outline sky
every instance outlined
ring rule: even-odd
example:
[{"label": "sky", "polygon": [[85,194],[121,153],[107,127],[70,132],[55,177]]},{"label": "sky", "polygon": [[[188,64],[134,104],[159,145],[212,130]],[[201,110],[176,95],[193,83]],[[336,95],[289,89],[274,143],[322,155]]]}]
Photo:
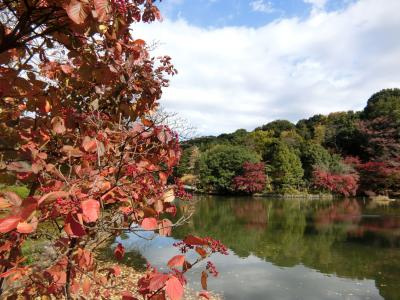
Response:
[{"label": "sky", "polygon": [[164,21],[150,24],[139,24],[134,28],[135,37],[157,45],[153,51],[153,55],[170,55],[179,73],[171,79],[170,87],[164,90],[161,104],[168,111],[176,113],[197,129],[197,135],[214,135],[231,132],[241,128],[249,130],[277,119],[285,119],[295,122],[318,113],[324,114],[336,111],[359,110],[364,108],[369,97],[383,88],[400,87],[400,16],[400,0],[216,0],[163,0],[159,5]]}]

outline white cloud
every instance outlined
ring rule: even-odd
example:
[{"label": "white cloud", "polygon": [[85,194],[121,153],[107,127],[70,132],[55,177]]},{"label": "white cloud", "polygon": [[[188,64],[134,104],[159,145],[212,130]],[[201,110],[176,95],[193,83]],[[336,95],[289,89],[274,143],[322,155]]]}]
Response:
[{"label": "white cloud", "polygon": [[253,11],[266,13],[270,13],[274,12],[274,9],[271,2],[267,2],[263,0],[256,0],[250,2],[250,6]]},{"label": "white cloud", "polygon": [[153,55],[170,54],[180,74],[172,79],[170,87],[165,90],[161,103],[169,110],[177,112],[183,117],[190,120],[198,129],[200,134],[213,134],[232,131],[238,128],[252,129],[273,119],[284,118],[294,121],[318,113],[328,113],[333,111],[362,109],[371,94],[383,88],[400,87],[400,40],[398,34],[400,27],[400,19],[397,14],[400,9],[400,0],[385,0],[385,5],[379,0],[362,0],[339,12],[321,12],[310,15],[305,21],[295,18],[281,19],[257,28],[242,27],[202,28],[194,26],[183,20],[175,21],[165,20],[162,24],[141,25],[137,28],[136,35],[150,41],[157,40],[162,42]]},{"label": "white cloud", "polygon": [[313,10],[317,11],[320,10],[324,9],[325,6],[328,1],[329,0],[302,0],[306,3],[308,3],[312,5],[313,6]]}]

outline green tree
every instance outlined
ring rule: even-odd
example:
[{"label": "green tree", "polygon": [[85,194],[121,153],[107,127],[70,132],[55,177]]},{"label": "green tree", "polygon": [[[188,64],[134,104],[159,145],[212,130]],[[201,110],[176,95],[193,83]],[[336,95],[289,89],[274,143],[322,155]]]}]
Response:
[{"label": "green tree", "polygon": [[312,178],[312,174],[315,166],[325,166],[328,168],[331,163],[332,159],[331,155],[324,147],[319,144],[310,141],[304,143],[301,148],[301,154],[300,156],[303,168],[304,168],[304,177],[308,182]]},{"label": "green tree", "polygon": [[276,140],[277,139],[273,137],[273,131],[272,131],[255,130],[247,135],[246,140],[245,142],[246,146],[250,148],[256,152],[264,158],[264,153],[266,148],[271,146]]},{"label": "green tree", "polygon": [[334,150],[345,155],[359,156],[361,151],[361,145],[365,142],[358,128],[358,123],[360,119],[360,112],[346,111],[348,112],[337,112],[329,114],[328,116],[325,134],[324,146]]},{"label": "green tree", "polygon": [[272,153],[272,159],[271,163],[272,167],[272,178],[275,189],[284,192],[290,192],[296,190],[303,185],[303,178],[304,172],[301,161],[295,150],[286,144],[282,142],[278,142],[273,148]]},{"label": "green tree", "polygon": [[365,119],[373,119],[379,117],[389,117],[393,118],[398,122],[400,122],[400,89],[397,88],[393,89],[385,89],[371,96],[367,103],[367,104],[361,116]]},{"label": "green tree", "polygon": [[242,173],[242,167],[244,162],[259,162],[261,157],[254,152],[242,146],[218,145],[201,154],[200,161],[200,184],[205,189],[221,193],[232,192],[232,178]]},{"label": "green tree", "polygon": [[288,131],[293,130],[295,129],[295,125],[289,121],[287,120],[277,120],[273,121],[261,126],[261,127],[256,128],[256,130],[271,131],[275,132],[274,133],[274,137],[279,137],[283,131]]}]

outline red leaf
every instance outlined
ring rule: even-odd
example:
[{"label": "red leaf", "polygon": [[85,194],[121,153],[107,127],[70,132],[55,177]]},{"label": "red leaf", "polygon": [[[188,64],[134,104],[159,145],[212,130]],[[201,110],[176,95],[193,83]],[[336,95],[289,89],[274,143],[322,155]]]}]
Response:
[{"label": "red leaf", "polygon": [[71,20],[77,24],[82,24],[85,20],[87,16],[87,14],[85,5],[81,2],[77,0],[72,0],[69,4],[65,9],[67,13]]},{"label": "red leaf", "polygon": [[81,215],[79,214],[72,215],[70,212],[65,220],[65,222],[64,229],[67,234],[71,236],[75,236],[80,237],[85,235],[86,233],[84,228],[82,224],[80,223],[81,219]]},{"label": "red leaf", "polygon": [[110,0],[94,0],[94,5],[98,16],[98,20],[101,22],[107,21],[109,16],[108,15],[111,11],[111,7],[109,1]]},{"label": "red leaf", "polygon": [[20,220],[25,220],[29,218],[34,211],[36,210],[37,206],[37,200],[31,197],[28,197],[22,202],[20,207],[16,210],[15,211],[15,215],[17,215],[22,219]]},{"label": "red leaf", "polygon": [[82,212],[83,210],[83,215],[85,222],[94,222],[99,218],[100,210],[100,206],[99,202],[93,199],[89,199],[81,202]]},{"label": "red leaf", "polygon": [[0,219],[0,233],[5,233],[11,231],[16,228],[17,228],[19,221],[20,223],[21,218],[18,216],[8,216],[8,217]]},{"label": "red leaf", "polygon": [[207,242],[203,239],[202,238],[191,235],[189,235],[183,240],[184,242],[185,243],[189,245],[207,245]]},{"label": "red leaf", "polygon": [[125,249],[122,244],[119,243],[115,249],[114,251],[114,255],[118,260],[122,260],[125,254]]},{"label": "red leaf", "polygon": [[170,277],[166,282],[166,292],[168,296],[171,300],[179,300],[182,298],[184,290],[182,284],[179,280],[179,279],[174,276]]},{"label": "red leaf", "polygon": [[146,230],[153,230],[157,229],[158,226],[157,221],[155,218],[144,218],[142,222],[141,227]]},{"label": "red leaf", "polygon": [[184,266],[183,265],[185,261],[185,256],[183,255],[177,255],[175,256],[169,260],[167,265],[171,268],[178,267]]},{"label": "red leaf", "polygon": [[169,278],[169,276],[165,274],[159,273],[157,273],[153,275],[150,280],[149,287],[150,291],[156,291],[162,288],[165,284],[165,283]]}]

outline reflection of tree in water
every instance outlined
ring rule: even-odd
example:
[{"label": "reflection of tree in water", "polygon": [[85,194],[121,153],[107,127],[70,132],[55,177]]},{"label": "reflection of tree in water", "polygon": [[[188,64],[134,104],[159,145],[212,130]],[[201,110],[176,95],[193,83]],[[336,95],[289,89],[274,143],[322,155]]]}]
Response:
[{"label": "reflection of tree in water", "polygon": [[[220,240],[241,257],[247,257],[251,253],[276,265],[288,267],[301,264],[325,273],[356,279],[372,279],[376,280],[377,285],[385,299],[396,299],[396,286],[400,277],[400,253],[399,249],[400,229],[398,210],[393,213],[389,210],[367,210],[355,200],[345,200],[336,202],[267,200],[247,198],[243,199],[233,198],[206,197],[198,203],[197,209],[190,226],[179,228],[175,231],[176,237],[182,237],[186,234],[192,233],[204,236],[212,236]],[[385,217],[378,218],[384,212]]]},{"label": "reflection of tree in water", "polygon": [[356,200],[345,199],[344,201],[334,203],[334,204],[327,208],[316,211],[315,216],[315,225],[318,229],[322,229],[327,226],[331,225],[333,223],[347,223],[354,224],[358,223],[361,219],[361,208],[359,204]]},{"label": "reflection of tree in water", "polygon": [[253,229],[262,230],[267,228],[268,222],[268,215],[269,205],[268,208],[260,201],[249,201],[245,202],[240,205],[234,205],[234,212],[236,217],[244,221],[246,229]]}]

